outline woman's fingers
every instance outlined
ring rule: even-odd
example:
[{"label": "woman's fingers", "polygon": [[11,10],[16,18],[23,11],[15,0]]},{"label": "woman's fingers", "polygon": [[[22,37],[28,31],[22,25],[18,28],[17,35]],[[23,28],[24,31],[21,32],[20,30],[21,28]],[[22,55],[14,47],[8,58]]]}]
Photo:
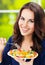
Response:
[{"label": "woman's fingers", "polygon": [[21,64],[19,65],[33,65],[33,63],[34,59],[32,59],[28,62],[27,62],[23,60],[18,57],[13,58],[18,62]]},{"label": "woman's fingers", "polygon": [[2,53],[4,49],[5,45],[4,45],[6,42],[6,38],[0,38],[0,53]]},{"label": "woman's fingers", "polygon": [[14,59],[19,62],[20,62],[20,58],[16,57]]},{"label": "woman's fingers", "polygon": [[2,44],[6,43],[6,38],[0,38],[0,44]]},{"label": "woman's fingers", "polygon": [[30,65],[34,65],[33,64],[34,59],[32,59],[28,62],[26,62],[26,64]]},{"label": "woman's fingers", "polygon": [[18,57],[13,58],[18,62],[21,63],[25,62],[24,61]]}]

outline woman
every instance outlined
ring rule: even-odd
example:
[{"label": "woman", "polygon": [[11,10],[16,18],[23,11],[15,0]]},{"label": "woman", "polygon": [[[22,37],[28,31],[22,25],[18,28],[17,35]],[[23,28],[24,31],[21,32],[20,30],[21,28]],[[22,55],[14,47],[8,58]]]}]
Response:
[{"label": "woman", "polygon": [[[45,65],[45,42],[44,38],[45,34],[44,36],[45,32],[45,26],[44,22],[45,24],[44,19],[45,19],[44,16],[44,12],[42,8],[37,4],[32,2],[28,2],[30,3],[25,4],[21,9],[18,16],[16,23],[14,25],[14,35],[13,33],[12,37],[10,37],[3,52],[3,61],[4,63],[2,64],[9,65]],[[11,45],[11,43],[15,44],[16,42],[20,47],[20,49],[23,49],[27,51],[31,49],[32,50],[36,51],[38,53],[38,57],[34,59],[27,62],[23,60],[19,59],[21,58],[15,57],[14,59],[7,55],[8,51],[12,48],[13,48],[15,47]]]}]

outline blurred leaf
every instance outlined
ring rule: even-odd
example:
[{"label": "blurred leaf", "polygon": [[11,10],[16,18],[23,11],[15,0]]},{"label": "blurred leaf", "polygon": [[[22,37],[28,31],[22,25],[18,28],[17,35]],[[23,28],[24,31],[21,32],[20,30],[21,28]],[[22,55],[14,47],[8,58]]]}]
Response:
[{"label": "blurred leaf", "polygon": [[2,25],[4,26],[0,26],[0,37],[5,37],[7,40],[12,34],[13,30],[13,26],[11,25]]},{"label": "blurred leaf", "polygon": [[30,2],[30,0],[16,0],[14,3],[15,9],[20,9],[25,3]]},{"label": "blurred leaf", "polygon": [[41,5],[44,10],[45,8],[45,0],[41,0]]}]

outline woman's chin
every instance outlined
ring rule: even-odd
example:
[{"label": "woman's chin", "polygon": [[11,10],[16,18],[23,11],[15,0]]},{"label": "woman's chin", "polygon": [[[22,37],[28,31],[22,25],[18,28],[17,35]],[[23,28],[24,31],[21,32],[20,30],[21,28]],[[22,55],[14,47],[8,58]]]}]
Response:
[{"label": "woman's chin", "polygon": [[30,34],[27,33],[21,33],[22,36],[26,36]]}]

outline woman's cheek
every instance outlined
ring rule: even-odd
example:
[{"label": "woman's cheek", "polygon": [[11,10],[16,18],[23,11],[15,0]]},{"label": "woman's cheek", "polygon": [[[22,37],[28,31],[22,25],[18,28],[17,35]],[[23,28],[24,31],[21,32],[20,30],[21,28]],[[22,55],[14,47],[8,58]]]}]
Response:
[{"label": "woman's cheek", "polygon": [[20,19],[18,23],[19,27],[23,25],[22,21]]}]

